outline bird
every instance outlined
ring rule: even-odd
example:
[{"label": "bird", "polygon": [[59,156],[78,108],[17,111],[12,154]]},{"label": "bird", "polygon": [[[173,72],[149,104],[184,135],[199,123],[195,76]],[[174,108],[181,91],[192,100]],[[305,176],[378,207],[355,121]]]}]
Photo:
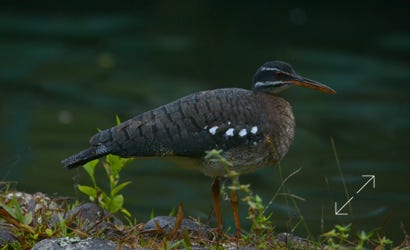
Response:
[{"label": "bird", "polygon": [[[227,173],[224,165],[204,157],[206,152],[214,149],[221,150],[221,155],[231,163],[230,169],[235,171],[240,175],[253,172],[260,168],[276,164],[285,156],[294,140],[295,130],[295,121],[291,105],[277,94],[291,87],[298,86],[313,89],[329,94],[336,94],[335,90],[321,83],[301,76],[286,62],[276,60],[266,62],[259,67],[253,77],[251,89],[233,88],[222,88],[193,93],[167,104],[140,114],[111,128],[99,132],[90,138],[90,147],[63,160],[62,164],[65,168],[70,169],[80,166],[92,160],[100,158],[108,154],[112,154],[124,157],[135,157],[150,156],[165,157],[172,156],[193,158],[198,161],[198,167],[204,174],[213,178],[213,182],[211,187],[218,233],[222,232],[223,228],[219,202],[220,196],[220,179]],[[231,189],[231,201],[237,236],[240,232],[240,224],[236,191]]]}]

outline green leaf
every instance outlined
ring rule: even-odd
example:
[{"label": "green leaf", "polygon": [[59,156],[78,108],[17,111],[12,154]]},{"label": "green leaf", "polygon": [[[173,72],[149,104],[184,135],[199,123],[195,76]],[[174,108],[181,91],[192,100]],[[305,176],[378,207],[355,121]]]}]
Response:
[{"label": "green leaf", "polygon": [[108,166],[105,166],[107,174],[110,178],[110,181],[115,183],[118,179],[119,177],[119,173],[123,167],[123,163],[121,161],[120,157],[115,155],[110,154],[106,156],[106,161],[108,164]]},{"label": "green leaf", "polygon": [[84,170],[87,172],[90,177],[95,188],[97,187],[95,179],[95,168],[98,163],[99,163],[99,159],[97,159],[92,161],[91,161],[83,165]]},{"label": "green leaf", "polygon": [[171,208],[173,209],[169,212],[168,216],[173,217],[175,216],[176,212],[175,213],[175,208]]},{"label": "green leaf", "polygon": [[21,210],[20,205],[16,199],[14,195],[11,201],[11,203],[14,208],[14,212],[15,212],[14,214],[16,219],[24,224],[25,219],[23,215]]},{"label": "green leaf", "polygon": [[121,121],[118,115],[116,115],[116,123],[118,126],[121,122]]},{"label": "green leaf", "polygon": [[65,222],[65,220],[61,214],[60,213],[58,214],[59,220],[59,227],[61,231],[62,235],[63,236],[67,236],[67,226]]},{"label": "green leaf", "polygon": [[121,208],[120,211],[128,217],[131,217],[131,213],[127,210],[125,208]]},{"label": "green leaf", "polygon": [[99,161],[99,159],[97,159],[86,163],[86,164],[83,165],[83,167],[87,173],[91,176],[94,176],[94,170]]},{"label": "green leaf", "polygon": [[350,230],[351,224],[349,224],[345,226],[339,225],[335,225],[335,227],[339,232],[344,233],[349,232]]},{"label": "green leaf", "polygon": [[39,233],[35,233],[29,236],[31,237],[31,238],[35,240],[37,240],[39,236]]},{"label": "green leaf", "polygon": [[100,194],[99,199],[98,201],[101,207],[109,211],[111,204],[112,200],[111,197],[109,197],[106,193],[102,191]]},{"label": "green leaf", "polygon": [[123,158],[119,156],[110,154],[106,156],[106,161],[110,166],[113,172],[113,175],[117,178],[120,171],[124,168],[126,164],[132,160],[131,158]]},{"label": "green leaf", "polygon": [[394,242],[389,239],[385,237],[387,236],[383,236],[383,238],[379,239],[379,244],[383,246],[386,245],[390,245]]},{"label": "green leaf", "polygon": [[94,198],[94,199],[97,198],[97,190],[94,188],[89,186],[83,185],[79,185],[77,186],[78,190],[87,195]]},{"label": "green leaf", "polygon": [[53,231],[49,228],[46,228],[45,232],[48,237],[51,237],[53,235]]},{"label": "green leaf", "polygon": [[192,247],[192,242],[189,234],[187,230],[186,231],[185,229],[183,238],[184,240],[184,248],[187,249],[191,249]]},{"label": "green leaf", "polygon": [[121,195],[118,195],[114,196],[112,200],[109,208],[109,212],[114,213],[115,213],[121,209],[123,205],[124,199],[123,195],[119,194]]},{"label": "green leaf", "polygon": [[0,207],[1,207],[7,211],[9,215],[10,214],[12,217],[16,218],[16,215],[14,209],[12,207],[2,203],[0,203]]},{"label": "green leaf", "polygon": [[32,213],[30,212],[28,212],[24,215],[23,220],[23,224],[28,225],[32,222],[33,218]]},{"label": "green leaf", "polygon": [[338,235],[335,229],[333,229],[327,232],[322,234],[321,236],[324,237],[332,238],[333,237],[337,237]]},{"label": "green leaf", "polygon": [[122,183],[116,186],[111,192],[111,196],[114,196],[120,191],[124,188],[131,183],[131,181],[127,181],[127,182]]}]

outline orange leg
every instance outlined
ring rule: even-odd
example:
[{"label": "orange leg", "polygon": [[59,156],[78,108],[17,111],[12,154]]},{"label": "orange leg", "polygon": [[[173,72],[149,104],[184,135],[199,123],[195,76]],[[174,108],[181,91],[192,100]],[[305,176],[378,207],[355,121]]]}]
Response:
[{"label": "orange leg", "polygon": [[238,202],[238,198],[236,190],[231,190],[230,198],[231,200],[231,204],[233,212],[234,221],[236,230],[236,236],[238,240],[240,237],[240,222],[239,215]]},{"label": "orange leg", "polygon": [[214,205],[215,214],[217,219],[217,232],[220,236],[222,233],[223,227],[222,222],[222,218],[220,208],[220,192],[219,177],[215,177],[213,182],[212,185],[212,193]]}]

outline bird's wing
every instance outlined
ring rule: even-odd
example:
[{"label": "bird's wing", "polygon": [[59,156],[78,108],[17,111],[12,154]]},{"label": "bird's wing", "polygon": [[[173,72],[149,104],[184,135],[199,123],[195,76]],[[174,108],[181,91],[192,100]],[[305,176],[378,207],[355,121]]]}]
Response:
[{"label": "bird's wing", "polygon": [[205,150],[216,149],[227,150],[253,141],[261,133],[256,133],[253,122],[257,121],[255,112],[257,103],[254,99],[251,91],[240,89],[221,89],[217,90],[206,91],[193,94],[137,116],[119,125],[101,132],[94,136],[90,142],[93,146],[103,145],[113,153],[123,156],[177,155],[194,157],[203,155]]}]

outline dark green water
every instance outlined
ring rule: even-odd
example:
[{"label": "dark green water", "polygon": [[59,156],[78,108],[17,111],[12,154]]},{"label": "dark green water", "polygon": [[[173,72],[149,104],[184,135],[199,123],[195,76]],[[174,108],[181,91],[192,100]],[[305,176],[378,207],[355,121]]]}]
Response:
[{"label": "dark green water", "polygon": [[[282,94],[293,106],[297,124],[295,143],[281,164],[285,177],[301,167],[300,172],[289,180],[286,186],[289,192],[305,199],[296,203],[313,235],[328,230],[336,223],[352,223],[356,229],[370,230],[381,227],[381,233],[399,242],[403,237],[400,227],[402,222],[410,232],[410,156],[410,23],[408,17],[409,4],[398,0],[389,5],[377,4],[373,2],[326,6],[321,3],[292,2],[271,4],[267,2],[247,3],[210,1],[200,2],[182,1],[177,5],[163,1],[146,3],[130,2],[114,5],[90,1],[86,3],[74,1],[49,5],[41,0],[32,5],[0,4],[0,96],[1,104],[0,171],[2,180],[19,181],[18,188],[25,191],[86,198],[77,194],[73,184],[89,182],[82,170],[68,171],[61,169],[60,160],[86,147],[89,138],[99,128],[107,128],[115,124],[115,114],[125,119],[196,91],[224,87],[249,87],[254,72],[263,62],[274,59],[288,61],[300,74],[324,83],[337,90],[335,97],[296,87]],[[137,160],[124,170],[123,178],[134,183],[126,189],[126,205],[140,221],[146,220],[153,208],[157,215],[166,213],[183,201],[186,216],[199,217],[206,222],[211,209],[210,179],[193,170],[177,166],[185,164],[155,159]],[[280,179],[278,167],[270,167],[241,178],[267,203],[279,187]],[[280,195],[268,210],[273,213],[272,221],[279,231],[290,230],[298,221],[298,211]],[[343,204],[346,200],[342,183],[331,143],[333,137],[349,194],[354,195],[348,216],[334,216],[334,203]],[[364,184],[363,174],[376,175],[376,190],[368,186],[356,196],[355,192]],[[223,203],[225,223],[232,225],[229,202]],[[306,237],[307,231],[301,224],[296,233]],[[245,206],[241,211],[245,225]],[[101,173],[100,182],[106,181]]]}]

